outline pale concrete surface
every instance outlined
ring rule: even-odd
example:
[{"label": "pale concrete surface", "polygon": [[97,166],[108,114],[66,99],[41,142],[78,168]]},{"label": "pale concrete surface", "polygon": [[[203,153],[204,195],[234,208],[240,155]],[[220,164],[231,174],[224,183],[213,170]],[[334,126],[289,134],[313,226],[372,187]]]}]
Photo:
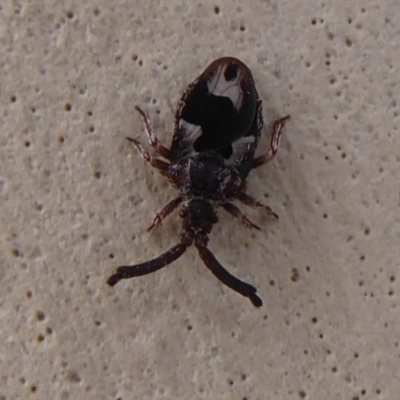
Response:
[{"label": "pale concrete surface", "polygon": [[[399,169],[400,161],[399,112],[400,6],[398,1],[188,1],[114,1],[0,2],[0,96],[1,157],[0,170],[1,217],[0,290],[1,308],[0,399],[231,399],[235,400],[316,399],[399,399],[400,382]],[[256,210],[245,210],[264,231],[252,233],[220,211],[220,222],[211,235],[210,248],[231,272],[257,286],[265,305],[260,311],[253,308],[249,301],[222,286],[204,267],[193,249],[165,270],[109,288],[105,281],[118,265],[143,261],[160,254],[178,241],[179,219],[176,212],[157,231],[145,232],[156,210],[176,194],[166,181],[145,163],[124,139],[127,134],[147,142],[140,118],[132,109],[137,103],[149,112],[161,139],[168,145],[172,133],[174,108],[185,86],[215,58],[225,55],[235,55],[251,67],[268,117],[291,115],[277,160],[249,176],[249,194],[267,202],[281,217],[277,223]],[[259,152],[268,146],[268,129],[264,132]]]}]

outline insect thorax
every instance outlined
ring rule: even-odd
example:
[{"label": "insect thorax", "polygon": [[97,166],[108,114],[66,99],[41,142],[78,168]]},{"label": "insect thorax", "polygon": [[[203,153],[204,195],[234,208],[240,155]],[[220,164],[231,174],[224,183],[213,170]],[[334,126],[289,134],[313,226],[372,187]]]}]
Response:
[{"label": "insect thorax", "polygon": [[183,230],[186,231],[191,230],[196,232],[201,231],[207,233],[211,233],[212,225],[218,222],[218,218],[214,210],[214,207],[209,201],[200,199],[192,199],[186,203],[183,207],[180,212],[180,216],[183,220]]},{"label": "insect thorax", "polygon": [[183,157],[170,165],[168,176],[173,186],[177,188],[185,200],[199,199],[207,201],[215,205],[218,205],[235,196],[244,189],[245,182],[233,166],[226,165],[225,161],[222,156],[215,153],[202,153],[193,156]]}]

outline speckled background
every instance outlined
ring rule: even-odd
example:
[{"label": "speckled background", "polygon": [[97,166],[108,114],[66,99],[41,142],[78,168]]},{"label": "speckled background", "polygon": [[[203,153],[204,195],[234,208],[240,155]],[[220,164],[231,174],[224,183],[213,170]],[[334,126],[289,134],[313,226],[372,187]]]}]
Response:
[{"label": "speckled background", "polygon": [[[399,261],[400,204],[399,177],[400,156],[399,109],[400,10],[398,0],[366,1],[169,1],[23,2],[7,0],[0,3],[0,189],[1,201],[0,302],[0,399],[110,399],[327,400],[399,399],[400,380]],[[270,123],[273,117],[291,114],[277,159],[250,175],[248,193],[270,205],[280,216],[279,222],[244,207],[249,217],[264,228],[261,233],[250,231],[221,211],[209,246],[232,273],[257,286],[265,307],[255,310],[248,300],[222,286],[204,267],[193,248],[172,265],[155,274],[107,287],[106,280],[118,265],[144,261],[158,255],[179,241],[180,222],[176,213],[151,234],[146,231],[156,211],[176,194],[167,181],[145,163],[123,137],[130,135],[147,141],[135,103],[148,111],[162,141],[168,145],[172,135],[174,109],[183,90],[215,57],[235,55],[251,68]],[[266,128],[258,151],[268,147],[269,133]]]}]

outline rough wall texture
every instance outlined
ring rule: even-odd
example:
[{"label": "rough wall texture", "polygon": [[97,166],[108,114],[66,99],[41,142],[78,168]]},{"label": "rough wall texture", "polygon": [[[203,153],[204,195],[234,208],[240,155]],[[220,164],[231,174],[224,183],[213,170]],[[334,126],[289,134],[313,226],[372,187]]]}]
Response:
[{"label": "rough wall texture", "polygon": [[[0,304],[0,400],[28,399],[231,399],[235,400],[344,399],[399,399],[400,343],[399,302],[400,291],[399,94],[400,15],[398,1],[344,1],[170,1],[22,2],[5,0],[0,4],[0,193],[1,199]],[[123,138],[129,134],[146,141],[139,115],[132,110],[137,103],[149,112],[161,139],[167,144],[171,138],[174,108],[185,86],[214,58],[233,54],[251,67],[269,119],[291,113],[277,160],[251,174],[248,193],[268,203],[281,217],[277,222],[251,209],[247,214],[264,229],[261,233],[249,231],[220,211],[220,223],[212,232],[210,247],[230,271],[257,286],[265,306],[258,311],[248,301],[222,286],[204,267],[193,249],[171,266],[155,274],[109,287],[104,282],[118,265],[143,261],[159,254],[178,241],[179,219],[175,213],[157,231],[145,232],[156,210],[175,194],[167,182],[146,164]],[[267,128],[260,147],[268,147]]]}]

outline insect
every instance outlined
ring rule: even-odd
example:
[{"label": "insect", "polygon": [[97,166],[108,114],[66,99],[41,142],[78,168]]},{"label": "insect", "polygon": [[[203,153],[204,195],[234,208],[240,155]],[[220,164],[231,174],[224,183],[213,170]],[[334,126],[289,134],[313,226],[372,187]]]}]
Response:
[{"label": "insect", "polygon": [[111,287],[123,279],[128,279],[152,273],[168,265],[182,256],[189,246],[194,245],[207,268],[225,285],[249,299],[256,308],[263,305],[255,287],[238,279],[226,270],[207,247],[209,240],[208,236],[218,220],[216,209],[221,208],[250,228],[260,229],[257,225],[250,221],[232,201],[236,200],[248,206],[259,208],[274,217],[278,217],[270,207],[261,203],[246,193],[246,179],[251,170],[269,162],[278,151],[282,130],[289,116],[276,120],[273,124],[269,151],[255,158],[255,153],[263,125],[262,102],[258,95],[252,74],[248,67],[240,60],[232,57],[223,57],[212,62],[199,77],[187,86],[177,106],[174,131],[170,148],[164,147],[159,141],[151,124],[148,114],[138,107],[135,109],[140,113],[151,146],[158,157],[154,157],[137,139],[127,137],[149,164],[160,171],[178,192],[178,196],[169,202],[157,212],[148,231],[159,226],[165,218],[181,205],[179,215],[182,220],[182,231],[179,243],[156,258],[143,263],[131,266],[120,266],[113,275],[108,278],[107,282]]}]

